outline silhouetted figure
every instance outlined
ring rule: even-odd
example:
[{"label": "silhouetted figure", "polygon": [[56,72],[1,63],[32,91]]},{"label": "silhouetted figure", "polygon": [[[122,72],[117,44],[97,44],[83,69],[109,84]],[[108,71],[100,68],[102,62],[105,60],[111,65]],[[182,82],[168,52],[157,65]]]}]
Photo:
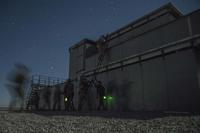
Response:
[{"label": "silhouetted figure", "polygon": [[100,37],[97,42],[97,45],[96,45],[98,49],[101,54],[106,50],[106,42],[107,42],[109,38],[108,39],[108,35],[104,36],[104,35]]},{"label": "silhouetted figure", "polygon": [[90,81],[88,81],[86,77],[82,76],[81,75],[79,86],[79,91],[78,95],[79,93],[79,98],[78,109],[79,111],[83,109],[82,108],[84,104],[84,102],[86,102],[88,106],[89,110],[91,110],[91,107],[88,95],[88,91],[90,87],[91,84]]},{"label": "silhouetted figure", "polygon": [[54,99],[53,110],[61,110],[61,103],[60,105],[61,101],[61,92],[59,84],[58,86],[57,84],[54,92]]},{"label": "silhouetted figure", "polygon": [[64,98],[65,106],[65,110],[70,111],[74,111],[75,110],[73,102],[74,92],[74,86],[71,80],[69,78],[65,84],[64,89]]},{"label": "silhouetted figure", "polygon": [[38,110],[39,110],[39,106],[40,96],[38,91],[36,91],[35,94],[34,101],[35,109]]},{"label": "silhouetted figure", "polygon": [[118,99],[116,96],[116,90],[120,90],[117,88],[119,88],[117,82],[114,81],[116,80],[112,80],[108,82],[107,87],[107,92],[106,93],[107,97],[106,102],[106,106],[108,110],[117,110],[116,103],[116,102]]},{"label": "silhouetted figure", "polygon": [[130,100],[131,96],[130,93],[131,85],[134,83],[132,82],[127,79],[123,79],[120,85],[119,86],[118,91],[117,89],[117,93],[118,101],[117,99],[118,110],[121,111],[125,111],[130,110],[129,105]]},{"label": "silhouetted figure", "polygon": [[100,110],[101,108],[102,106],[104,111],[105,109],[106,111],[105,102],[106,98],[105,94],[105,90],[104,86],[103,86],[101,81],[97,81],[95,82],[94,83],[94,84],[97,90],[97,96],[99,103],[98,108],[96,109]]},{"label": "silhouetted figure", "polygon": [[29,70],[24,64],[18,63],[14,65],[16,66],[15,67],[13,71],[8,75],[8,79],[9,83],[7,85],[9,93],[10,91],[11,99],[9,109],[11,110],[16,107],[18,103],[21,111],[23,109],[24,97],[24,91],[26,83],[28,80],[28,76]]},{"label": "silhouetted figure", "polygon": [[51,108],[51,100],[50,102],[51,98],[50,100],[51,93],[50,88],[51,90],[50,86],[46,86],[48,87],[46,88],[44,94],[43,95],[44,99],[45,109],[50,110]]}]

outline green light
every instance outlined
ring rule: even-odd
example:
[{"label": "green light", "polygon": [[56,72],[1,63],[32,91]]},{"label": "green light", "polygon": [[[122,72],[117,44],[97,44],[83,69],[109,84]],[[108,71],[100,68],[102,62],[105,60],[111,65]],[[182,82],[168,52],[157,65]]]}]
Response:
[{"label": "green light", "polygon": [[108,100],[113,100],[113,97],[112,96],[108,96]]},{"label": "green light", "polygon": [[106,101],[108,106],[112,106],[114,103],[115,98],[109,95],[108,97],[107,95],[107,100]]},{"label": "green light", "polygon": [[106,96],[103,96],[104,101],[106,98]]},{"label": "green light", "polygon": [[67,98],[66,96],[64,100],[66,103],[68,99]]}]

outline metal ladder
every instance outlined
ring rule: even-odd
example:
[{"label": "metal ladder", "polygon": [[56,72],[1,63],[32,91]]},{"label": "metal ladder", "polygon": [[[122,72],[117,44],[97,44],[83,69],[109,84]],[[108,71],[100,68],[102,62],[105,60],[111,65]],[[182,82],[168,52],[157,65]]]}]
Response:
[{"label": "metal ladder", "polygon": [[[98,72],[99,68],[102,64],[103,61],[108,48],[108,36],[103,36],[97,41],[103,41],[98,43],[102,43],[99,45],[104,45],[103,51],[101,52],[98,58],[98,62],[96,66],[96,67],[98,69],[94,70],[94,73],[90,81],[90,83],[89,87],[90,89],[95,82],[96,81],[97,81],[96,75]],[[101,40],[102,39],[104,40]]]},{"label": "metal ladder", "polygon": [[96,81],[96,73],[98,73],[99,68],[102,64],[103,61],[108,48],[108,36],[103,36],[98,40],[101,41],[101,39],[103,39],[102,42],[100,42],[101,44],[99,45],[104,45],[103,51],[101,52],[98,58],[98,62],[96,66],[97,69],[94,71],[94,74],[92,79]]},{"label": "metal ladder", "polygon": [[30,88],[31,91],[27,99],[26,104],[26,109],[29,110],[27,109],[31,108],[31,110],[34,105],[34,98],[36,95],[37,91],[39,91],[35,86],[34,88],[31,84],[31,90]]}]

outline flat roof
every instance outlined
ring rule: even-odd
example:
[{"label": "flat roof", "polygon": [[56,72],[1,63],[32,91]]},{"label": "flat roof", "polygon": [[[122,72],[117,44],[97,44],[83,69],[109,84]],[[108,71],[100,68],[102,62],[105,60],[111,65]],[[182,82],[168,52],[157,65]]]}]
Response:
[{"label": "flat roof", "polygon": [[[135,20],[127,25],[115,31],[110,33],[111,34],[107,34],[109,39],[110,40],[111,40],[117,37],[117,36],[126,32],[128,32],[134,29],[134,27],[140,26],[141,22],[145,21],[148,22],[157,17],[163,14],[169,13],[173,15],[174,17],[178,18],[184,15],[171,3],[168,3],[164,5],[159,8],[136,20]],[[90,39],[84,39],[70,47],[69,50],[77,47],[83,44],[87,43],[92,44],[96,42],[97,41],[94,41]]]},{"label": "flat roof", "polygon": [[127,25],[113,32],[112,31],[109,35],[111,40],[112,39],[114,35],[115,37],[115,34],[118,34],[124,31],[128,31],[126,30],[131,29],[136,26],[141,22],[145,20],[150,21],[151,16],[154,16],[154,18],[161,15],[162,14],[169,13],[173,15],[174,17],[178,18],[184,15],[171,3],[168,3],[155,10],[151,12],[146,15],[143,15],[145,16],[138,18],[140,19],[135,20]]}]

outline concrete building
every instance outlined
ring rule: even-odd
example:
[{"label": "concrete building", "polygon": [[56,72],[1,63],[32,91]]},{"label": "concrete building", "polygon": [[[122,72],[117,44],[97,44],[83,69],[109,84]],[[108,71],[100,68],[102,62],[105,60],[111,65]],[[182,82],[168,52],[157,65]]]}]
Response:
[{"label": "concrete building", "polygon": [[[78,88],[80,75],[85,75],[90,80],[95,73],[98,80],[102,81],[108,93],[115,97],[115,101],[112,106],[108,106],[110,110],[150,111],[172,110],[173,111],[200,111],[200,53],[199,49],[200,39],[200,10],[184,15],[171,4],[167,4],[135,21],[107,35],[105,43],[99,47],[106,47],[106,51],[101,65],[97,67],[99,57],[101,53],[97,47],[98,41],[94,41],[89,39],[85,39],[74,45],[69,49],[70,55],[70,59],[69,78],[73,80],[76,88],[74,102],[76,106],[78,102]],[[97,108],[96,92],[95,88],[91,88],[89,97],[92,102],[93,109]]]}]

